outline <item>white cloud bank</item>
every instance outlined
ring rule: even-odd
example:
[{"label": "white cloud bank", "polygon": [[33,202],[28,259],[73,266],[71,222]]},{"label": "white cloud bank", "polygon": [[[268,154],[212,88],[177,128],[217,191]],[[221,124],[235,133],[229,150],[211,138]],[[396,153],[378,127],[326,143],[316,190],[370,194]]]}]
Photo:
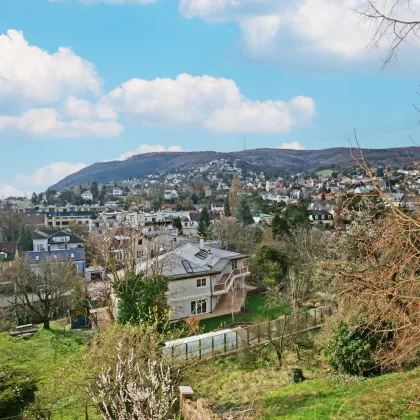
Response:
[{"label": "white cloud bank", "polygon": [[182,147],[180,146],[171,146],[167,147],[160,145],[143,144],[138,147],[135,150],[124,153],[117,159],[120,160],[125,160],[135,155],[156,152],[178,152],[182,151]]},{"label": "white cloud bank", "polygon": [[11,185],[4,185],[0,190],[0,198],[17,197],[23,197],[28,196],[29,193],[19,189]]},{"label": "white cloud bank", "polygon": [[21,131],[21,132],[35,136],[51,137],[70,138],[93,137],[111,137],[118,136],[124,131],[124,127],[115,121],[101,121],[77,119],[69,120],[63,118],[55,108],[41,108],[39,109],[30,109],[18,116],[0,117],[0,130],[9,128]]},{"label": "white cloud bank", "polygon": [[[355,10],[365,11],[368,3],[364,0],[300,0],[292,1],[268,0],[180,0],[179,11],[185,18],[199,18],[211,22],[219,22],[232,21],[237,22],[241,30],[241,39],[245,52],[253,58],[262,59],[276,59],[287,62],[316,61],[320,64],[328,58],[328,64],[337,59],[345,62],[375,60],[383,56],[387,38],[378,46],[380,51],[372,52],[367,47],[376,28],[364,20]],[[410,2],[410,7],[398,7],[394,9],[394,16],[403,19],[413,17],[420,12],[420,2]],[[386,2],[373,0],[374,4],[385,5],[389,10],[391,5]],[[413,36],[411,40],[418,45],[418,40]]]},{"label": "white cloud bank", "polygon": [[109,93],[102,101],[107,104],[117,112],[127,114],[133,122],[146,126],[188,126],[199,127],[218,132],[281,133],[289,132],[293,126],[302,125],[310,125],[315,113],[315,102],[311,97],[299,96],[288,101],[278,100],[268,100],[264,101],[252,100],[244,96],[234,81],[230,79],[212,77],[207,75],[201,76],[194,76],[187,74],[181,74],[175,79],[164,79],[158,78],[153,80],[131,79]]},{"label": "white cloud bank", "polygon": [[[124,131],[124,127],[117,122],[118,115],[111,109],[99,103],[93,104],[85,100],[77,98],[73,95],[89,92],[95,94],[101,94],[101,81],[93,64],[76,55],[70,48],[60,47],[56,53],[51,54],[35,46],[31,46],[25,39],[23,33],[15,30],[10,30],[0,38],[0,130],[14,130],[35,136],[73,138],[88,137],[111,137],[118,136]],[[14,111],[12,115],[1,115],[10,109]],[[48,107],[35,107],[42,104],[48,104]]]},{"label": "white cloud bank", "polygon": [[89,91],[95,94],[99,94],[101,90],[101,81],[93,64],[76,55],[70,48],[60,47],[57,52],[52,54],[35,46],[31,46],[25,39],[23,33],[16,30],[10,29],[6,34],[0,35],[0,103],[18,99],[31,103],[52,103],[72,94],[83,93]]},{"label": "white cloud bank", "polygon": [[88,165],[84,163],[78,163],[56,162],[37,169],[30,175],[21,174],[15,177],[12,181],[14,185],[4,185],[0,190],[0,196],[6,198],[10,196],[15,196],[22,197],[29,196],[34,192],[41,192],[51,185],[59,181],[65,177],[86,167]]},{"label": "white cloud bank", "polygon": [[297,141],[293,141],[288,143],[286,142],[282,143],[279,148],[281,149],[300,150],[307,150],[306,148]]},{"label": "white cloud bank", "polygon": [[[22,32],[10,30],[4,35],[0,35],[0,119],[0,131],[12,130],[36,137],[58,138],[119,137],[124,131],[124,126],[118,122],[118,118],[126,116],[128,120],[142,126],[157,127],[192,127],[206,129],[214,132],[231,133],[242,132],[267,134],[286,133],[296,126],[310,126],[315,115],[315,102],[311,97],[300,96],[287,100],[278,99],[260,100],[247,98],[233,80],[206,75],[200,76],[181,74],[174,79],[160,78],[149,80],[137,78],[129,80],[107,94],[100,96],[101,81],[93,64],[76,55],[70,48],[60,47],[56,53],[50,53],[28,43]],[[92,103],[83,97],[84,93],[97,94],[98,99]]]},{"label": "white cloud bank", "polygon": [[16,184],[33,188],[39,190],[47,187],[59,181],[65,177],[82,169],[88,166],[84,163],[76,163],[56,162],[37,169],[36,171],[29,175],[20,174],[13,180]]}]

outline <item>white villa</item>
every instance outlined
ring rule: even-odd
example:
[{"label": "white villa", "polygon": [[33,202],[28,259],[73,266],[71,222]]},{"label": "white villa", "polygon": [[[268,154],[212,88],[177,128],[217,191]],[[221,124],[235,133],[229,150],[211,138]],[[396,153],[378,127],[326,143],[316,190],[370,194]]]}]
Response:
[{"label": "white villa", "polygon": [[[231,304],[236,308],[234,312],[238,312],[243,304],[246,294],[245,278],[250,275],[248,267],[248,255],[228,251],[213,247],[205,246],[203,241],[199,244],[187,243],[152,260],[139,264],[137,268],[138,273],[143,272],[150,275],[158,269],[162,274],[170,277],[168,292],[168,300],[172,310],[171,320],[179,320],[194,316],[206,318],[231,313]],[[114,310],[116,315],[118,309],[118,302],[114,298]],[[230,298],[237,294],[237,299]]]}]

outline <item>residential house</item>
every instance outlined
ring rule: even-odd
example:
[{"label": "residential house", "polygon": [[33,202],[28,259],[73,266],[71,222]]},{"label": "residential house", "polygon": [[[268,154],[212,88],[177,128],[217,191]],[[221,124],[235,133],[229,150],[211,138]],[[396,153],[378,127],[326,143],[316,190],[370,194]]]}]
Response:
[{"label": "residential house", "polygon": [[81,276],[85,276],[86,261],[84,248],[77,248],[75,249],[62,249],[47,251],[31,251],[25,253],[25,257],[31,264],[31,268],[35,273],[37,269],[35,265],[43,261],[49,259],[54,262],[63,262],[67,260],[71,260],[75,264],[77,271]]},{"label": "residential house", "polygon": [[[156,257],[156,261],[150,261],[138,265],[137,272],[146,274],[157,264],[161,264],[162,274],[169,277],[168,302],[172,309],[171,320],[181,320],[192,316],[203,317],[208,317],[231,313],[232,305],[239,311],[244,302],[246,295],[246,287],[245,280],[250,274],[248,267],[248,255],[223,250],[215,247],[205,246],[203,241],[199,244],[187,243],[172,251]],[[114,298],[114,311],[118,313],[118,301]],[[232,296],[236,298],[231,300]]]},{"label": "residential house", "polygon": [[212,202],[211,205],[211,212],[215,213],[224,214],[224,203],[222,202]]},{"label": "residential house", "polygon": [[176,190],[165,190],[164,193],[164,198],[165,200],[169,200],[178,198],[178,194]]},{"label": "residential house", "polygon": [[8,242],[0,242],[0,276],[9,268],[11,267],[16,254],[16,243]]},{"label": "residential house", "polygon": [[33,236],[33,251],[40,252],[47,252],[59,250],[67,250],[80,248],[84,248],[84,240],[74,234],[71,230],[67,229],[62,230],[58,229],[39,229],[34,231]]},{"label": "residential house", "polygon": [[333,225],[334,221],[334,219],[333,214],[325,210],[311,210],[310,212],[309,219],[312,224],[325,225]]},{"label": "residential house", "polygon": [[81,198],[84,200],[88,200],[92,201],[93,199],[93,195],[90,191],[86,191],[81,194]]},{"label": "residential house", "polygon": [[112,188],[111,190],[111,194],[114,196],[122,196],[123,194],[123,190],[120,188]]}]

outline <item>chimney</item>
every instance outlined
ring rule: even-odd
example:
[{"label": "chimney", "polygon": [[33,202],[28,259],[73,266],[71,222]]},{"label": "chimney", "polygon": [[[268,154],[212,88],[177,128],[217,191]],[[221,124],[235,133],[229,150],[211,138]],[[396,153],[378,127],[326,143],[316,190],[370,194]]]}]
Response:
[{"label": "chimney", "polygon": [[200,241],[200,249],[204,249],[204,238],[201,238]]},{"label": "chimney", "polygon": [[207,251],[206,264],[207,266],[212,267],[212,254],[211,249],[210,247]]}]

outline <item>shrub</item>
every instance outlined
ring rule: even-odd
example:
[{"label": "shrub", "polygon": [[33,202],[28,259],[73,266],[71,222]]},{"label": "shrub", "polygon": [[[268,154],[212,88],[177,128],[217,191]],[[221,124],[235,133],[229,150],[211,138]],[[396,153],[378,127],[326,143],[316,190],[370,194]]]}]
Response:
[{"label": "shrub", "polygon": [[355,325],[349,325],[342,321],[338,325],[333,332],[331,340],[325,350],[325,354],[329,363],[334,370],[344,374],[363,376],[371,375],[377,373],[376,364],[372,355],[373,347],[372,343],[369,341],[365,326],[359,324]]},{"label": "shrub", "polygon": [[33,400],[36,389],[36,383],[35,379],[30,377],[27,373],[20,369],[13,366],[5,365],[0,367],[0,417],[13,416],[19,414],[26,405]]},{"label": "shrub", "polygon": [[301,368],[292,368],[290,376],[290,380],[292,384],[296,384],[302,382],[306,379]]}]

